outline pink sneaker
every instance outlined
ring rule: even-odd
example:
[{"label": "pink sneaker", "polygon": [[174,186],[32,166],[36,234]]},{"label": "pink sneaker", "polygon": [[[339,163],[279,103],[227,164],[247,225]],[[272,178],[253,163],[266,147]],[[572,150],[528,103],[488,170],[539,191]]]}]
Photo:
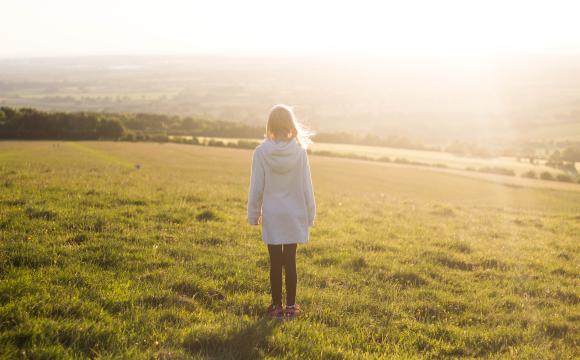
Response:
[{"label": "pink sneaker", "polygon": [[294,319],[302,315],[302,310],[301,310],[299,305],[297,304],[295,304],[291,306],[286,306],[284,313],[285,318],[288,319]]},{"label": "pink sneaker", "polygon": [[279,305],[278,305],[273,304],[268,307],[267,313],[270,318],[282,319],[284,316],[284,312],[283,308]]}]

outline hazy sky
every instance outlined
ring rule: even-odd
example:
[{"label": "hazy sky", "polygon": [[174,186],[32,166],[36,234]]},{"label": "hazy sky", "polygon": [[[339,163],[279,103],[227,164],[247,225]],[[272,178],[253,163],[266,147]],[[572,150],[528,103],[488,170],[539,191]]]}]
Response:
[{"label": "hazy sky", "polygon": [[202,53],[254,55],[315,55],[341,53],[348,54],[399,55],[427,54],[446,57],[495,55],[528,52],[557,53],[580,52],[580,0],[515,1],[511,0],[363,1],[333,1],[297,0],[289,1],[255,0],[235,1],[213,0],[196,1],[174,0],[155,1],[137,0],[0,0],[2,13],[0,20],[0,57],[10,57],[56,55]]}]

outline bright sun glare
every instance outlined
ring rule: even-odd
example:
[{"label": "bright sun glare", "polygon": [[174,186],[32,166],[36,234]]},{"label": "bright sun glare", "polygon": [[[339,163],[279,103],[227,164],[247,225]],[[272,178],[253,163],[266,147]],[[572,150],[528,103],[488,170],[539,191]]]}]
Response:
[{"label": "bright sun glare", "polygon": [[200,1],[170,0],[166,1],[106,0],[88,3],[71,0],[40,1],[28,0],[6,0],[2,6],[5,16],[0,23],[2,38],[1,57],[57,55],[189,53],[207,53],[253,55],[310,55],[333,54],[360,55],[430,55],[446,57],[465,56],[482,56],[532,52],[555,53],[580,52],[580,1],[512,1],[508,0],[468,1],[451,0],[435,1],[305,1],[280,2],[263,0],[243,1]]}]

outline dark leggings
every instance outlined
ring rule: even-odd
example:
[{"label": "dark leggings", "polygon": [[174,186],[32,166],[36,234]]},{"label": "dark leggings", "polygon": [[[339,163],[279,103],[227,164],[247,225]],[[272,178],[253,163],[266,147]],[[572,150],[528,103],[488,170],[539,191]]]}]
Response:
[{"label": "dark leggings", "polygon": [[297,244],[285,244],[283,245],[268,245],[268,249],[270,258],[270,279],[272,299],[272,303],[278,305],[282,306],[282,270],[284,267],[286,292],[286,305],[294,305],[295,301],[297,280],[296,263],[296,254]]}]

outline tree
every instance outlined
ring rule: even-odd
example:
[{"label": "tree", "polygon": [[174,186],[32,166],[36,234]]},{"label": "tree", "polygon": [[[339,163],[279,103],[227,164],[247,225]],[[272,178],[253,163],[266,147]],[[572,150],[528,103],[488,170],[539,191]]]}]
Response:
[{"label": "tree", "polygon": [[120,138],[124,134],[124,130],[123,126],[119,120],[115,119],[101,119],[97,125],[97,137],[105,139],[116,139]]},{"label": "tree", "polygon": [[560,158],[564,161],[572,162],[573,163],[580,162],[580,146],[578,147],[569,147],[563,150],[563,151],[560,156]]},{"label": "tree", "polygon": [[0,111],[4,114],[7,119],[11,119],[16,114],[16,110],[13,109],[9,107],[0,107]]}]

